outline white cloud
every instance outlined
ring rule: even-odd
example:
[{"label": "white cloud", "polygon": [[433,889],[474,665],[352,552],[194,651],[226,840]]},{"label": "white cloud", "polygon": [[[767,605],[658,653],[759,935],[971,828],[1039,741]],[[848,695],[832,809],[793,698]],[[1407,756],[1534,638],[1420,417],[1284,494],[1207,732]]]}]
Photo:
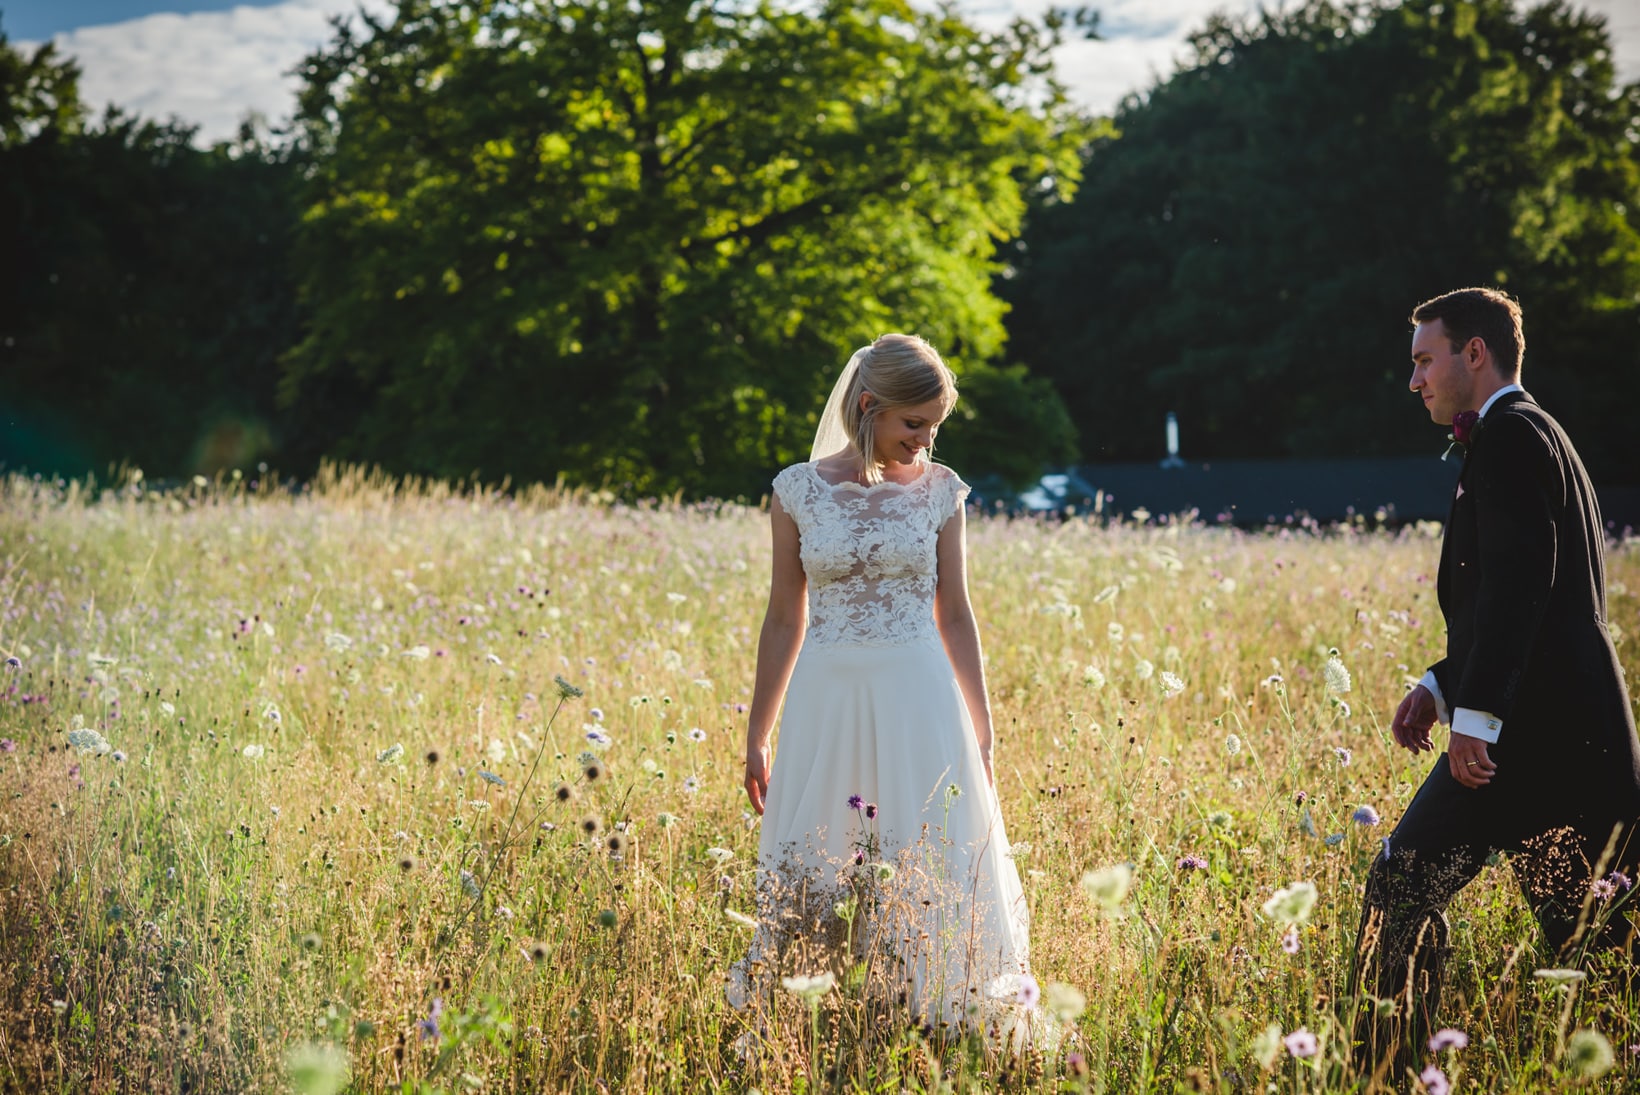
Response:
[{"label": "white cloud", "polygon": [[[355,12],[361,0],[286,0],[272,5],[184,15],[160,14],[109,25],[83,28],[56,37],[61,50],[76,57],[83,67],[82,96],[96,108],[109,101],[148,117],[176,116],[199,127],[205,141],[231,136],[247,113],[258,112],[276,124],[290,117],[297,81],[289,74],[305,55],[330,39],[329,16]],[[1077,100],[1098,111],[1109,111],[1129,92],[1144,90],[1170,73],[1185,52],[1185,37],[1216,9],[1249,14],[1258,8],[1257,0],[1108,0],[1096,4],[1104,40],[1068,42],[1057,55],[1061,76]],[[1640,7],[1631,0],[1582,0],[1583,6],[1604,13],[1613,32],[1620,80],[1640,80]],[[1037,15],[1057,0],[967,0],[959,6],[979,22],[997,24],[1017,14]],[[386,10],[388,0],[363,0],[371,9]]]}]

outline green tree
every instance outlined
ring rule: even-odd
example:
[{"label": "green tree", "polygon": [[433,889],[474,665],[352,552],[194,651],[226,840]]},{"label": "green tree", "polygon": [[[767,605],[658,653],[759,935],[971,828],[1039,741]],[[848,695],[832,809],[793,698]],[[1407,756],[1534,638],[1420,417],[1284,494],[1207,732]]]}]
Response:
[{"label": "green tree", "polygon": [[1179,412],[1188,456],[1360,455],[1428,451],[1439,443],[1406,392],[1409,310],[1419,299],[1466,284],[1499,284],[1521,296],[1528,315],[1527,383],[1572,428],[1598,471],[1628,467],[1610,439],[1624,436],[1616,418],[1637,394],[1640,298],[1639,88],[1617,88],[1603,20],[1556,2],[1521,12],[1505,0],[1415,0],[1401,5],[1311,3],[1247,20],[1215,17],[1192,39],[1193,57],[1173,76],[1120,106],[1112,133],[1090,144],[1077,198],[1038,210],[1013,257],[1011,351],[1064,392],[1089,459],[1154,459],[1166,411]]},{"label": "green tree", "polygon": [[0,41],[0,277],[0,464],[78,475],[120,461],[132,461],[156,476],[253,463],[277,443],[273,401],[277,355],[295,338],[294,293],[288,277],[288,243],[295,217],[288,157],[250,133],[207,151],[193,147],[193,130],[112,113],[89,122],[75,92],[76,67],[41,48],[28,60]]},{"label": "green tree", "polygon": [[592,0],[518,5],[487,0],[400,0],[391,18],[338,26],[334,43],[305,62],[298,119],[312,164],[296,261],[310,329],[286,360],[281,396],[305,420],[324,422],[335,453],[420,473],[609,482],[629,492],[755,493],[773,469],[803,453],[832,378],[852,349],[887,329],[923,333],[962,368],[1001,350],[1003,305],[991,291],[999,246],[1020,228],[1026,193],[1052,179],[1064,191],[1075,181],[1079,122],[1049,74],[1058,20],[983,33],[945,10],[928,13],[899,0],[833,0],[798,11],[767,4]]}]

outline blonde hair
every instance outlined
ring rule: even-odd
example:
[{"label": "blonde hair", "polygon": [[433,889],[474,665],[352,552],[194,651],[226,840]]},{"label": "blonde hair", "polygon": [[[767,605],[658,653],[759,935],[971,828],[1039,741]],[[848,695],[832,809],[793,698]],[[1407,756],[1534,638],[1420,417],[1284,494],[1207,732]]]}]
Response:
[{"label": "blonde hair", "polygon": [[[887,334],[876,339],[861,360],[842,407],[844,429],[861,463],[867,485],[883,481],[875,452],[875,421],[883,414],[899,408],[919,405],[938,399],[947,415],[957,400],[956,377],[928,341],[913,335]],[[866,408],[861,410],[862,394],[873,396]]]}]

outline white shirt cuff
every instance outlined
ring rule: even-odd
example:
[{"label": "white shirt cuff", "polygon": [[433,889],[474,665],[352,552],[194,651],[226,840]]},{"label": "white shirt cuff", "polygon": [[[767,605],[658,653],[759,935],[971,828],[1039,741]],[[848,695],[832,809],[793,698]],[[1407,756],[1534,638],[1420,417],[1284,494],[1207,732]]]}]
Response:
[{"label": "white shirt cuff", "polygon": [[1432,695],[1436,705],[1438,721],[1444,724],[1450,723],[1452,718],[1439,685],[1432,671],[1427,671],[1419,683],[1423,687]]},{"label": "white shirt cuff", "polygon": [[1453,733],[1479,739],[1489,743],[1496,743],[1501,733],[1501,719],[1487,712],[1461,707],[1454,712],[1451,727]]}]

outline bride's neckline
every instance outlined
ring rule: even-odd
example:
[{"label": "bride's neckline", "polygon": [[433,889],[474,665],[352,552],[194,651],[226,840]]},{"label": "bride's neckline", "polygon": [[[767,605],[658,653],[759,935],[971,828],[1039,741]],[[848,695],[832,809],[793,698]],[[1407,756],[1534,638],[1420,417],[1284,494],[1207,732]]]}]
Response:
[{"label": "bride's neckline", "polygon": [[919,473],[914,477],[903,482],[885,479],[875,484],[863,484],[853,479],[848,479],[838,482],[830,481],[820,470],[819,465],[820,461],[811,461],[804,464],[820,482],[829,487],[840,489],[850,489],[863,493],[870,493],[882,488],[891,487],[905,488],[913,486],[925,479],[930,473],[933,462],[923,458],[919,462],[921,466]]}]

